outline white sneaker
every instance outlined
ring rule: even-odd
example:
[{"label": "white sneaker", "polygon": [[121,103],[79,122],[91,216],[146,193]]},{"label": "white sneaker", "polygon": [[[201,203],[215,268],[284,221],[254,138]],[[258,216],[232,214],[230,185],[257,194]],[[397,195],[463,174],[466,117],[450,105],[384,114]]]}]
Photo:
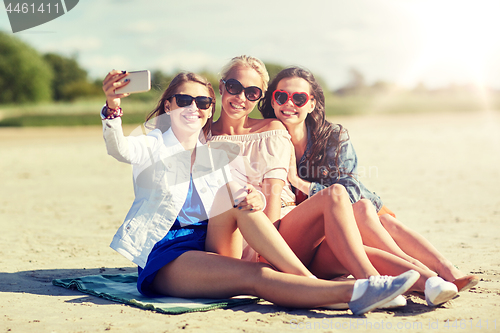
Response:
[{"label": "white sneaker", "polygon": [[420,274],[413,269],[395,277],[383,276],[371,276],[368,280],[369,283],[367,288],[361,297],[349,302],[349,307],[353,313],[353,314],[358,315],[365,313],[387,303],[408,290],[419,278]]},{"label": "white sneaker", "polygon": [[404,296],[400,295],[398,296],[392,300],[378,307],[378,309],[391,309],[406,306],[407,304],[406,298]]},{"label": "white sneaker", "polygon": [[435,276],[435,277],[428,278],[425,284],[425,298],[429,306],[434,307],[442,304],[450,300],[458,294],[458,290],[455,284],[446,281],[439,277]]}]

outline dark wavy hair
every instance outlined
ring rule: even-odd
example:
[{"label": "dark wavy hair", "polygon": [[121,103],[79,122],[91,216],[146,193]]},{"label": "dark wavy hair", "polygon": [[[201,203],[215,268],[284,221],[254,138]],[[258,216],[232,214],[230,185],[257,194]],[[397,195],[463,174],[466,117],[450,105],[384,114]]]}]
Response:
[{"label": "dark wavy hair", "polygon": [[[269,87],[264,96],[259,102],[258,108],[264,118],[276,118],[275,112],[272,106],[272,96],[277,87],[278,83],[283,79],[293,77],[301,78],[308,82],[310,86],[310,90],[309,94],[316,100],[315,109],[307,115],[305,122],[311,137],[312,145],[306,156],[307,164],[311,170],[324,170],[327,172],[308,172],[309,177],[308,181],[313,181],[323,183],[321,180],[335,175],[339,176],[342,172],[338,164],[340,144],[348,139],[347,131],[339,124],[335,125],[326,120],[325,111],[325,99],[322,87],[319,84],[312,73],[300,67],[289,67],[279,72],[269,85]],[[330,166],[327,160],[327,151],[333,148],[336,150],[335,157],[335,166]],[[346,139],[342,140],[343,136]]]},{"label": "dark wavy hair", "polygon": [[211,116],[207,119],[207,123],[203,126],[203,132],[206,138],[210,131],[213,120],[213,116],[215,109],[215,104],[216,100],[213,88],[210,82],[200,75],[190,72],[181,72],[174,77],[161,97],[155,109],[148,114],[146,118],[146,126],[153,129],[157,128],[164,132],[170,128],[171,124],[170,116],[165,113],[165,102],[170,100],[178,91],[179,87],[186,83],[191,82],[198,83],[206,87],[213,102],[211,111]]}]

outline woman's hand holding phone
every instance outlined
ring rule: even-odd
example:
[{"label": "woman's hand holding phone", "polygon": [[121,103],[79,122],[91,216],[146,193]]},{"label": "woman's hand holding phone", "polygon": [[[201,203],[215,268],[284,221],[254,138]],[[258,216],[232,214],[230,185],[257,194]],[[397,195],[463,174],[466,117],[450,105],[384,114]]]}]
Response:
[{"label": "woman's hand holding phone", "polygon": [[120,105],[120,98],[126,97],[130,95],[130,93],[126,93],[116,94],[115,89],[128,85],[130,81],[124,78],[129,75],[126,71],[111,70],[105,78],[103,82],[103,86],[102,88],[106,96],[106,100],[108,108],[113,109],[117,109]]}]

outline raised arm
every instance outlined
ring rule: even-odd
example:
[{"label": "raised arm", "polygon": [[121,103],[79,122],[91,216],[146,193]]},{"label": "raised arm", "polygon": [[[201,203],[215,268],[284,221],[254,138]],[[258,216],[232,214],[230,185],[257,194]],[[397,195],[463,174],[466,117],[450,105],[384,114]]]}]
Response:
[{"label": "raised arm", "polygon": [[121,99],[130,95],[129,93],[119,94],[115,94],[115,89],[125,86],[130,82],[126,80],[128,79],[123,80],[129,74],[125,71],[112,70],[112,71],[108,73],[103,82],[102,88],[106,96],[107,113],[104,116],[106,117],[110,115],[113,110],[117,110],[120,106],[121,102]]},{"label": "raised arm", "polygon": [[127,85],[126,77],[128,73],[124,71],[111,70],[104,80],[102,88],[106,96],[106,104],[101,111],[101,116],[103,124],[103,136],[105,141],[108,154],[122,162],[136,164],[147,163],[151,158],[151,152],[153,151],[160,140],[161,134],[158,130],[156,135],[145,135],[134,137],[131,136],[125,137],[123,133],[122,126],[121,117],[123,113],[120,106],[122,98],[129,96],[129,93],[119,94],[115,94],[115,89]]}]

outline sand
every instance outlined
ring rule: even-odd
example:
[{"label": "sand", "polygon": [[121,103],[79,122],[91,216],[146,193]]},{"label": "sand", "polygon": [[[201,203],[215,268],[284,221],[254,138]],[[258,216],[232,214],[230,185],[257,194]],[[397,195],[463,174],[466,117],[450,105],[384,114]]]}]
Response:
[{"label": "sand", "polygon": [[410,296],[407,308],[396,311],[376,311],[361,317],[353,317],[349,311],[308,310],[279,307],[266,302],[237,308],[170,316],[143,310],[53,286],[50,280],[89,274],[133,272],[135,268],[130,262],[109,248],[109,242],[124,218],[133,198],[130,166],[118,162],[106,155],[100,127],[0,129],[0,332],[95,332],[107,330],[125,332],[164,332],[182,329],[188,332],[266,332],[314,329],[321,331],[379,331],[383,329],[417,332],[440,331],[492,331],[500,329],[500,241],[500,113],[483,111],[471,113],[365,116],[332,119],[348,128],[359,157],[360,173],[367,187],[378,193],[401,220],[424,235],[464,272],[477,274],[482,280],[478,286],[439,308],[429,309],[420,298]]}]

